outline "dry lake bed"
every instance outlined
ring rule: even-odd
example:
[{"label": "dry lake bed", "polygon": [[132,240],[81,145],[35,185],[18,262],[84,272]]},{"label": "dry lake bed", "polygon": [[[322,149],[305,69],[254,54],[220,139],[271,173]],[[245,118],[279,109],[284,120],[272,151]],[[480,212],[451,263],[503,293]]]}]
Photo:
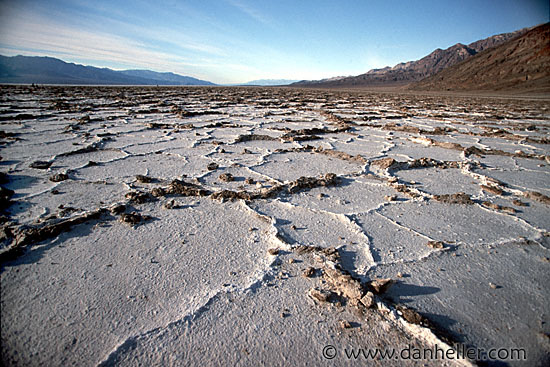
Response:
[{"label": "dry lake bed", "polygon": [[[469,97],[265,88],[182,87],[49,87],[3,86],[0,94],[1,244],[1,354],[3,365],[80,365],[228,365],[245,366],[454,365],[543,366],[550,362],[550,106],[549,99]],[[395,351],[390,357],[373,354]]]}]

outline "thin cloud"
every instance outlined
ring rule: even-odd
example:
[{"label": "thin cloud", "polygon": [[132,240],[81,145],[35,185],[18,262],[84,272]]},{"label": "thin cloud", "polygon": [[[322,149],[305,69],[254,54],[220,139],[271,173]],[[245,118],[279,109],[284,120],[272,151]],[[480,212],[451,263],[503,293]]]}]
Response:
[{"label": "thin cloud", "polygon": [[[224,62],[199,57],[195,54],[192,59],[176,54],[155,50],[144,42],[107,33],[101,33],[82,30],[31,14],[16,14],[1,17],[4,23],[0,37],[0,48],[3,53],[11,55],[18,54],[63,57],[68,61],[83,60],[89,60],[100,66],[112,67],[114,65],[131,68],[151,68],[158,71],[172,71],[207,79],[210,75],[207,71],[234,69],[238,71],[247,70],[247,66],[236,64],[228,65]],[[205,45],[176,40],[169,43],[181,48],[204,52],[216,56],[225,55],[223,50]],[[149,32],[152,37],[161,35]]]},{"label": "thin cloud", "polygon": [[266,25],[272,25],[272,21],[259,11],[249,5],[244,3],[240,0],[227,0],[227,3],[240,10],[252,18]]},{"label": "thin cloud", "polygon": [[[51,56],[60,58],[66,61],[116,69],[129,69],[140,68],[174,72],[220,83],[231,83],[247,81],[270,75],[298,79],[315,79],[317,75],[326,74],[327,70],[309,59],[289,65],[289,60],[298,61],[296,56],[274,48],[264,43],[240,39],[228,34],[219,35],[218,41],[223,45],[211,45],[205,41],[211,34],[202,35],[200,30],[188,29],[178,26],[170,28],[163,26],[147,27],[141,24],[122,19],[91,15],[85,18],[77,17],[80,21],[69,25],[65,20],[68,14],[58,13],[56,17],[26,10],[13,9],[0,15],[0,52],[7,55]],[[113,33],[117,29],[123,29],[123,33]],[[260,15],[249,9],[250,14]]]}]

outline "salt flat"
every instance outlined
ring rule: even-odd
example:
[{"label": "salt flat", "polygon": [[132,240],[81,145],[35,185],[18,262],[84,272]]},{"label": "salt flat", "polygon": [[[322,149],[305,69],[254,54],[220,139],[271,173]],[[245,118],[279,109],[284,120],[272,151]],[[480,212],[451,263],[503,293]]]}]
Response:
[{"label": "salt flat", "polygon": [[[186,87],[46,87],[4,86],[0,100],[2,193],[1,292],[2,362],[7,365],[387,365],[469,365],[485,360],[490,350],[523,350],[527,360],[491,357],[490,364],[545,365],[550,362],[550,269],[550,165],[549,148],[550,111],[547,100],[256,88]],[[349,348],[375,350],[434,349],[464,347],[483,351],[472,358],[349,358]]]}]

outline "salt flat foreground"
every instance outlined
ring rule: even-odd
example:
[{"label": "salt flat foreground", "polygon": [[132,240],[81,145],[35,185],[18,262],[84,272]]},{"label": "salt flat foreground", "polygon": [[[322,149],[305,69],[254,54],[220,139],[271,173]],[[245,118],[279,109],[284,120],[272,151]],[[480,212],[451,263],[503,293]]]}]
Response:
[{"label": "salt flat foreground", "polygon": [[[488,356],[484,352],[470,360],[415,358],[402,353],[390,359],[349,356],[350,350],[422,351],[453,346],[501,350],[501,362],[513,365],[544,365],[549,362],[550,206],[549,101],[249,88],[3,87],[0,107],[2,172],[1,317],[2,362],[7,365],[435,365],[467,365]],[[525,350],[527,362],[510,357],[511,349]]]}]

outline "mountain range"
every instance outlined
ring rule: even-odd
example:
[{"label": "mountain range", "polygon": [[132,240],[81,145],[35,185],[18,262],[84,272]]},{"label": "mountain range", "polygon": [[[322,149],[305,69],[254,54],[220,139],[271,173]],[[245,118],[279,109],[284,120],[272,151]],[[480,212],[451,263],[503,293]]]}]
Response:
[{"label": "mountain range", "polygon": [[539,26],[494,36],[465,45],[458,43],[444,50],[438,49],[421,59],[379,69],[374,69],[357,76],[332,78],[315,81],[301,81],[291,85],[298,87],[337,88],[370,88],[375,87],[416,90],[517,90],[550,91],[549,79],[550,75],[549,61],[550,39],[548,35],[550,22]]},{"label": "mountain range", "polygon": [[461,62],[444,69],[438,73],[411,85],[408,89],[433,91],[448,90],[456,91],[467,90],[479,90],[502,91],[512,90],[516,92],[545,93],[550,92],[550,23],[537,27],[495,47],[489,48]]},{"label": "mountain range", "polygon": [[[396,90],[437,91],[510,91],[522,93],[550,93],[550,22],[539,26],[493,36],[466,45],[458,43],[446,49],[437,49],[419,60],[400,63],[394,66],[371,70],[358,76],[341,76],[313,81],[298,81],[282,79],[265,79],[255,80],[240,85],[308,87],[321,88],[384,88]],[[116,71],[111,69],[80,65],[49,57],[16,56],[12,57],[0,56],[0,83],[100,85],[216,85],[211,82],[167,72],[163,73],[147,70],[128,70]]]},{"label": "mountain range", "polygon": [[20,56],[8,57],[0,55],[0,83],[43,84],[64,84],[87,85],[215,85],[210,82],[172,73],[163,73],[146,70],[128,70],[116,71],[111,69],[80,65],[72,63],[68,63],[58,59],[49,57],[40,57]]}]

